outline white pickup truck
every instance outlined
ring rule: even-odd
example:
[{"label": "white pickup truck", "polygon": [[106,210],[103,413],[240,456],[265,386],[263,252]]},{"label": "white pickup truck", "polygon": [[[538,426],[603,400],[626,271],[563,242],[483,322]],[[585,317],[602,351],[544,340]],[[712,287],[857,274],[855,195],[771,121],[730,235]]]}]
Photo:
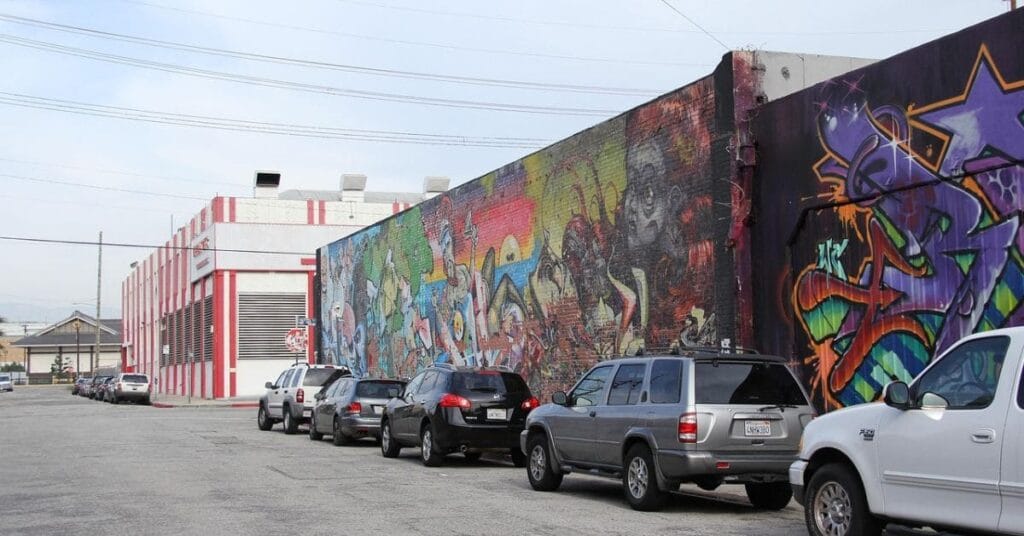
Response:
[{"label": "white pickup truck", "polygon": [[805,430],[799,459],[790,467],[789,476],[797,501],[804,505],[807,529],[811,535],[852,536],[879,535],[887,522],[957,531],[975,531],[1024,535],[1024,410],[1024,381],[1021,376],[1024,351],[1024,326],[985,332],[964,338],[928,366],[909,386],[901,381],[888,384],[883,391],[883,403],[864,404],[830,413],[811,422]]}]

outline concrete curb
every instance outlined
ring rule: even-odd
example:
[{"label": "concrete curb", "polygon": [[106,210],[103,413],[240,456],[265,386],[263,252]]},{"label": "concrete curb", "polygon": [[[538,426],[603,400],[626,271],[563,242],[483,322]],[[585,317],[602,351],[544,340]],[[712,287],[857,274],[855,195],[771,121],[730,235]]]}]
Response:
[{"label": "concrete curb", "polygon": [[181,403],[158,402],[154,401],[150,406],[161,409],[182,408],[221,408],[244,409],[254,409],[259,407],[259,402],[234,402],[193,404]]}]

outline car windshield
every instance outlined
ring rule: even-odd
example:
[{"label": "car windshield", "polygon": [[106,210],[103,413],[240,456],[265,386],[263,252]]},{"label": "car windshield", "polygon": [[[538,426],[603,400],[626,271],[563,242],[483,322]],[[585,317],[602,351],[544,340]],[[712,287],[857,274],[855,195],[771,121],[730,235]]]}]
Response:
[{"label": "car windshield", "polygon": [[704,404],[762,404],[807,405],[807,401],[795,380],[783,364],[739,362],[697,362],[695,376],[696,402]]},{"label": "car windshield", "polygon": [[339,369],[329,368],[312,368],[307,371],[302,383],[303,386],[310,387],[321,387],[331,379],[332,375],[339,372]]},{"label": "car windshield", "polygon": [[524,380],[517,374],[492,371],[481,371],[477,372],[455,372],[453,388],[457,392],[481,392],[501,394],[506,393],[528,393],[529,389]]},{"label": "car windshield", "polygon": [[0,375],[0,381],[10,381],[10,376],[4,375]]},{"label": "car windshield", "polygon": [[356,396],[360,398],[393,398],[398,396],[404,383],[396,381],[363,381],[358,384],[356,388]]},{"label": "car windshield", "polygon": [[125,375],[121,378],[123,382],[132,383],[148,383],[148,377],[144,375]]}]

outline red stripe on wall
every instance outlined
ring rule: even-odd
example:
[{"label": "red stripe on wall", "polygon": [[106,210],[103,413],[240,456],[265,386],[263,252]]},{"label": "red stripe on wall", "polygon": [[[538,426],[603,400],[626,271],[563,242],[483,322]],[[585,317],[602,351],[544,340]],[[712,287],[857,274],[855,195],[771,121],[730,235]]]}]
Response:
[{"label": "red stripe on wall", "polygon": [[322,225],[326,223],[326,201],[322,199],[319,203],[319,216],[318,223]]},{"label": "red stripe on wall", "polygon": [[236,396],[236,374],[235,370],[237,365],[237,318],[238,314],[237,307],[237,295],[236,274],[233,270],[229,276],[229,293],[228,297],[229,301],[230,319],[228,337],[230,348],[230,369],[229,373],[230,391],[230,397]]},{"label": "red stripe on wall", "polygon": [[236,222],[236,198],[231,196],[228,200],[229,207],[228,214],[228,222]]},{"label": "red stripe on wall", "polygon": [[307,202],[307,224],[315,224],[314,205],[314,201],[310,199]]},{"label": "red stripe on wall", "polygon": [[213,398],[219,399],[224,397],[224,382],[225,374],[223,342],[229,339],[225,330],[223,315],[225,304],[224,271],[215,271],[213,275],[213,298],[214,332],[213,365],[212,376]]},{"label": "red stripe on wall", "polygon": [[[200,366],[200,397],[205,397],[206,373],[205,361],[203,359],[206,354],[206,338],[200,327],[199,341],[200,339],[200,349],[199,360]],[[200,289],[200,297],[201,301],[200,314],[200,319],[205,319],[207,303],[205,299],[206,295],[207,277],[201,280]],[[203,326],[203,322],[199,320],[199,326]]]},{"label": "red stripe on wall", "polygon": [[219,196],[213,199],[211,207],[212,207],[212,223],[220,223],[224,221],[224,215],[223,204],[224,198]]},{"label": "red stripe on wall", "polygon": [[[307,310],[306,317],[309,318],[313,317],[315,308],[314,299],[314,282],[315,272],[309,272],[308,275]],[[314,331],[312,327],[307,326],[307,356],[309,364],[315,364],[315,359],[314,346],[313,341]]]},{"label": "red stripe on wall", "polygon": [[314,258],[301,258],[300,261],[301,265],[306,266],[315,266],[316,264],[316,259]]},{"label": "red stripe on wall", "polygon": [[207,212],[206,208],[203,208],[200,213],[200,231],[205,231],[207,224]]},{"label": "red stripe on wall", "polygon": [[393,214],[398,213],[400,210],[400,206],[398,202],[396,201],[394,202],[393,203],[392,208]]}]

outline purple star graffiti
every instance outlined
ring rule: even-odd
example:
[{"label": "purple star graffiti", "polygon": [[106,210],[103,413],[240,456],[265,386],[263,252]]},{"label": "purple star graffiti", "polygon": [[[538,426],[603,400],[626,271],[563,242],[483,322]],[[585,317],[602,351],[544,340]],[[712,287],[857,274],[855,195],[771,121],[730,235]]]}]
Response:
[{"label": "purple star graffiti", "polygon": [[990,147],[1014,159],[1024,158],[1024,124],[1021,119],[1024,108],[1024,85],[1011,90],[1000,82],[1000,77],[989,56],[983,53],[978,66],[966,87],[965,97],[957,102],[931,110],[922,109],[916,113],[916,119],[941,130],[950,136],[948,148],[939,169],[940,173],[947,176],[963,171],[965,163],[984,155],[986,148]]}]

